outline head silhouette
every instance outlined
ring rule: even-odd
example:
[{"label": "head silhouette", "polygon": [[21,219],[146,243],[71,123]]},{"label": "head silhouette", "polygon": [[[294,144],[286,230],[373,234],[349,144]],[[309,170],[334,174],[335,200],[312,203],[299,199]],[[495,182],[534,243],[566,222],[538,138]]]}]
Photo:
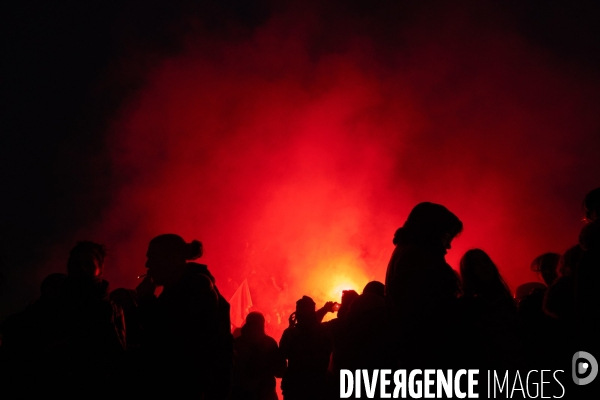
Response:
[{"label": "head silhouette", "polygon": [[527,282],[520,285],[515,289],[515,293],[514,298],[517,303],[520,303],[525,297],[529,295],[534,291],[538,291],[539,290],[544,291],[548,288],[545,285],[539,282]]},{"label": "head silhouette", "polygon": [[531,265],[531,270],[540,274],[546,285],[549,286],[556,280],[557,276],[557,266],[560,259],[560,254],[556,253],[544,253],[534,259]]},{"label": "head silhouette", "polygon": [[369,293],[384,297],[385,291],[385,286],[382,282],[376,281],[372,281],[368,283],[367,284],[363,290],[363,294],[365,293]]},{"label": "head silhouette", "polygon": [[298,325],[302,325],[316,321],[315,308],[315,302],[309,296],[304,296],[296,302],[296,318]]},{"label": "head silhouette", "polygon": [[343,318],[348,312],[350,308],[352,303],[360,296],[355,290],[343,290],[341,300],[341,304],[337,314],[338,316]]},{"label": "head silhouette", "polygon": [[462,231],[463,225],[456,215],[451,212],[445,207],[438,204],[427,202],[423,202],[416,205],[412,210],[403,226],[396,231],[393,242],[396,245],[403,242],[411,241],[417,241],[424,244],[432,245],[436,247],[441,246],[445,249],[450,249],[452,239]]},{"label": "head silhouette", "polygon": [[247,316],[244,326],[241,329],[241,333],[243,336],[256,337],[261,336],[265,334],[265,319],[262,313],[258,312],[250,312]]},{"label": "head silhouette", "polygon": [[596,253],[600,252],[600,219],[595,220],[587,223],[581,230],[579,236],[579,243],[583,250],[587,252],[590,251]]},{"label": "head silhouette", "polygon": [[501,297],[506,297],[512,299],[511,293],[495,265],[487,253],[480,249],[473,249],[466,252],[460,260],[460,272],[462,280],[464,295],[468,296],[483,297],[492,300]]},{"label": "head silhouette", "polygon": [[586,195],[583,203],[584,219],[586,222],[590,222],[595,221],[598,217],[600,213],[600,187],[591,191]]},{"label": "head silhouette", "polygon": [[59,298],[61,292],[67,275],[63,273],[51,273],[42,281],[40,289],[42,298],[54,300]]},{"label": "head silhouette", "polygon": [[148,270],[148,274],[156,285],[169,285],[178,279],[185,269],[187,260],[193,260],[198,258],[203,254],[203,250],[201,242],[195,240],[190,243],[185,242],[183,238],[175,234],[165,234],[155,237],[150,241],[146,257],[147,257],[146,266]]},{"label": "head silhouette", "polygon": [[558,263],[557,269],[557,273],[558,277],[570,276],[573,275],[577,265],[583,253],[583,250],[580,245],[575,245],[568,249],[561,257]]},{"label": "head silhouette", "polygon": [[106,255],[106,246],[90,241],[81,241],[71,250],[67,264],[67,272],[69,276],[76,277],[82,277],[91,278],[95,280],[101,280],[103,274],[104,262]]}]

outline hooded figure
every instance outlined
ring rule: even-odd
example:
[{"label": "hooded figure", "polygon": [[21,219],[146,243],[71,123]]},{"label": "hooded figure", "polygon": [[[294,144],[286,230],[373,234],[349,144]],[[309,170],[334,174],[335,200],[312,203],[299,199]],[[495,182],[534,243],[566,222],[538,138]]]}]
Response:
[{"label": "hooded figure", "polygon": [[396,246],[389,263],[385,280],[386,302],[395,339],[394,345],[399,367],[414,368],[421,366],[427,368],[450,365],[453,351],[452,339],[455,301],[459,291],[459,281],[456,273],[445,261],[446,251],[451,248],[451,240],[463,230],[462,222],[443,205],[425,202],[414,207],[403,226],[396,231],[393,242]]},{"label": "hooded figure", "polygon": [[265,333],[265,318],[260,312],[252,312],[247,315],[245,324],[241,329],[241,335],[234,340],[235,361],[234,366],[234,379],[231,400],[277,400],[276,387],[276,377],[282,378],[286,366],[285,361],[280,352],[276,341]]}]

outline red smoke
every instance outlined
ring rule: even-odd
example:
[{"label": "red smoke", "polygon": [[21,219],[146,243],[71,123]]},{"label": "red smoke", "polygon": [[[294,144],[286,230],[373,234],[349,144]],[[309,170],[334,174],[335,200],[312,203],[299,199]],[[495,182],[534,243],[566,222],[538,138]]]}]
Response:
[{"label": "red smoke", "polygon": [[224,294],[230,297],[239,283],[248,277],[255,307],[274,318],[277,309],[284,324],[291,308],[302,295],[312,296],[320,307],[325,300],[340,301],[341,289],[353,288],[360,293],[368,280],[384,280],[395,229],[402,225],[411,208],[421,200],[444,204],[464,222],[464,232],[455,239],[446,259],[455,269],[464,251],[478,246],[490,254],[513,290],[522,282],[536,279],[528,265],[537,255],[549,251],[562,252],[576,242],[581,217],[580,204],[586,192],[599,184],[595,175],[600,162],[590,148],[598,148],[598,80],[582,67],[569,65],[517,34],[508,17],[495,15],[496,10],[479,9],[466,12],[442,10],[396,26],[388,20],[383,28],[367,17],[356,16],[329,22],[293,9],[276,15],[249,37],[225,40],[190,34],[183,52],[159,63],[147,75],[146,84],[122,109],[107,138],[116,182],[112,207],[106,211],[103,225],[92,230],[111,248],[113,257],[108,276],[116,286],[135,287],[138,274],[143,273],[147,242],[157,234],[171,232],[204,242],[204,258]]}]

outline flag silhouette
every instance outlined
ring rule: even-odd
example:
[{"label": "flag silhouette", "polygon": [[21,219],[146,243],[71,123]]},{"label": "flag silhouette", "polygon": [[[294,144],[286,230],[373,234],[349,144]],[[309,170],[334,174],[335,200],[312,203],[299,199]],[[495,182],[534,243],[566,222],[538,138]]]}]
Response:
[{"label": "flag silhouette", "polygon": [[245,319],[249,312],[249,309],[253,306],[252,301],[248,285],[247,278],[242,283],[238,288],[229,301],[230,305],[230,316],[232,327],[232,331],[236,328],[240,328],[244,323]]}]

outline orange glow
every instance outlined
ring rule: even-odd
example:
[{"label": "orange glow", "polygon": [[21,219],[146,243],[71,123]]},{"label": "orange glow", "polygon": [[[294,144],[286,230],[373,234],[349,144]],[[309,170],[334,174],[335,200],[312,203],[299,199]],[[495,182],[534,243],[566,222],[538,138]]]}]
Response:
[{"label": "orange glow", "polygon": [[[350,278],[344,277],[340,277],[338,278],[334,278],[332,282],[341,282],[336,284],[332,284],[333,288],[330,292],[331,298],[337,299],[337,298],[341,299],[342,293],[345,290],[354,290],[360,294],[362,290],[360,289],[366,285],[366,281],[364,284],[358,284]],[[336,300],[334,301],[340,302],[340,300]]]},{"label": "orange glow", "polygon": [[[318,263],[318,267],[309,272],[308,280],[305,287],[310,287],[313,299],[316,303],[317,310],[321,307],[328,301],[333,301],[341,304],[342,290],[354,290],[360,294],[365,285],[370,281],[365,272],[365,267],[360,264],[350,251],[347,255],[343,255]],[[336,313],[328,313],[324,320],[329,320],[336,317]]]}]

